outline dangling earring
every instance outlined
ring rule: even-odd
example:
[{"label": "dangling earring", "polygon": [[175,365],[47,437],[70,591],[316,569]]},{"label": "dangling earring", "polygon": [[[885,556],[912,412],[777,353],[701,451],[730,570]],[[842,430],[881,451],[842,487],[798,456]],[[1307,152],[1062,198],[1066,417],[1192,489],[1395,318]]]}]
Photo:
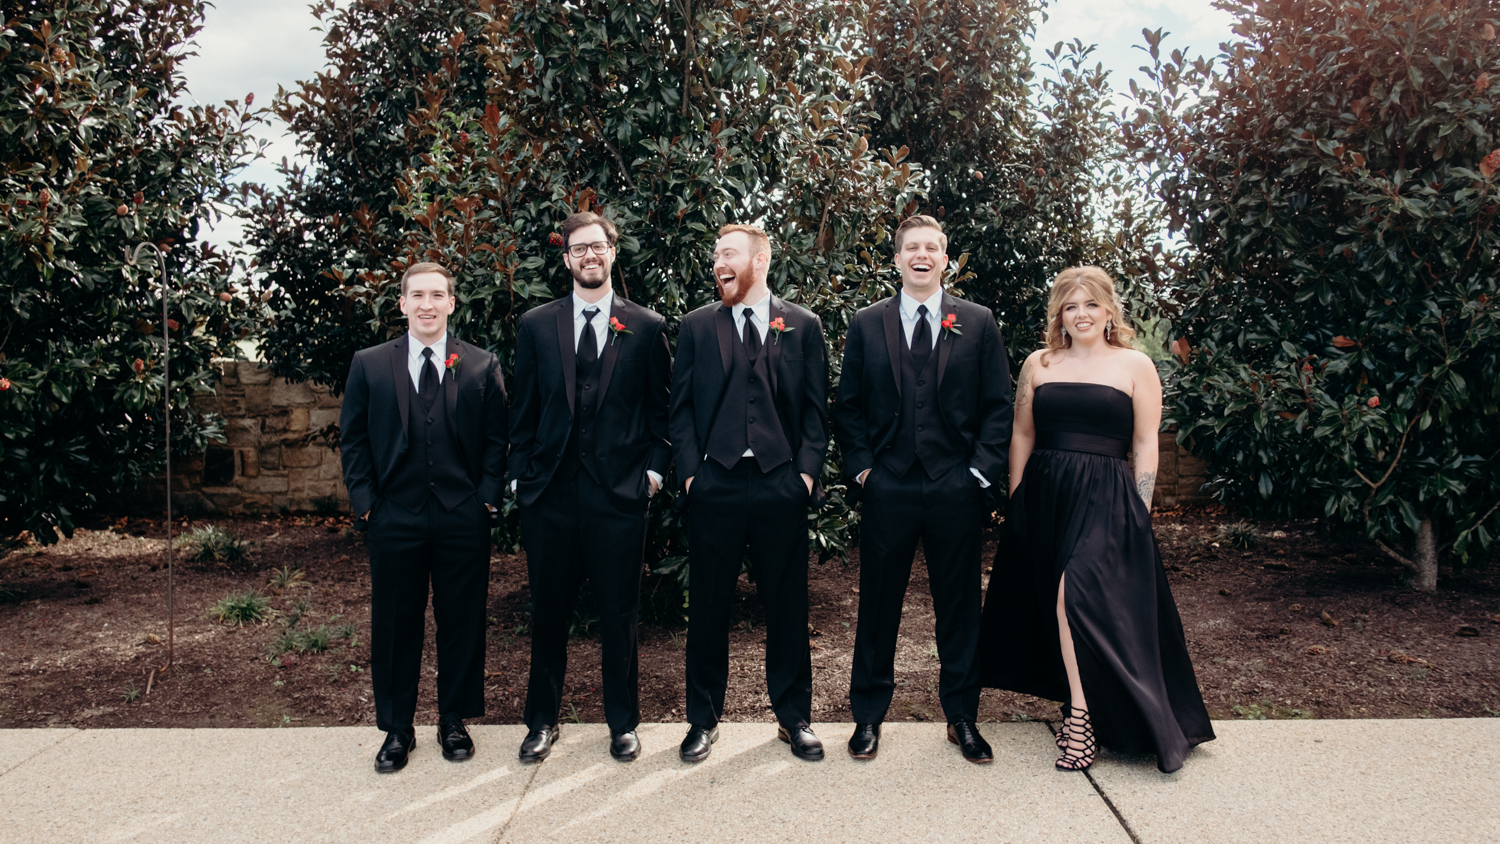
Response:
[{"label": "dangling earring", "polygon": [[1111,336],[1112,320],[1107,321],[1104,333],[1107,341],[1109,341]]}]

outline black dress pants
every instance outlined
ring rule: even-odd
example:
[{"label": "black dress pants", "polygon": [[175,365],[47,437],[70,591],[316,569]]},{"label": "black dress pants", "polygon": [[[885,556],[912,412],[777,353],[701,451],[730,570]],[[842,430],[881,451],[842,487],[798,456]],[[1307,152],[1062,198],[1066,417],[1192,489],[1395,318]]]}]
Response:
[{"label": "black dress pants", "polygon": [[940,661],[939,698],[948,722],[976,718],[980,692],[975,661],[981,614],[981,550],[983,493],[966,465],[959,465],[932,481],[917,461],[902,477],[878,463],[866,478],[862,493],[860,595],[850,691],[851,712],[856,723],[881,723],[893,698],[895,652],[904,601],[917,544],[923,544],[936,620],[936,637]]},{"label": "black dress pants", "polygon": [[432,497],[415,513],[391,501],[378,499],[369,517],[368,542],[372,583],[371,677],[378,727],[385,731],[410,729],[414,720],[425,631],[425,616],[430,584],[436,631],[438,706],[440,716],[472,718],[484,715],[485,623],[489,576],[490,530],[488,511],[473,495],[450,512]]},{"label": "black dress pants", "polygon": [[624,511],[617,507],[601,485],[582,469],[571,477],[554,479],[531,507],[522,507],[520,517],[527,558],[533,606],[530,672],[524,718],[529,729],[558,725],[566,669],[569,628],[583,578],[589,578],[594,607],[599,617],[602,657],[603,699],[606,719],[612,731],[634,730],[639,722],[637,622],[642,561],[647,524],[647,510]]},{"label": "black dress pants", "polygon": [[810,723],[812,677],[808,631],[808,543],[807,539],[808,487],[790,462],[763,474],[753,458],[743,458],[729,471],[711,460],[701,464],[688,494],[689,538],[689,633],[686,658],[687,721],[709,729],[720,721],[728,679],[728,638],[731,608],[742,561],[747,553],[766,615],[766,683],[776,720],[791,729]]}]

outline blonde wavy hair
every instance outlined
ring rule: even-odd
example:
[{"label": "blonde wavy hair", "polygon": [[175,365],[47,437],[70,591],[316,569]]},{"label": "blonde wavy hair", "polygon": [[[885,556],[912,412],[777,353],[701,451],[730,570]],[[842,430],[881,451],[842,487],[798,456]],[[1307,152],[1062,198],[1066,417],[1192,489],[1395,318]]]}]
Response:
[{"label": "blonde wavy hair", "polygon": [[1080,288],[1085,289],[1090,297],[1105,307],[1109,314],[1106,326],[1106,342],[1113,346],[1133,349],[1135,333],[1124,318],[1123,307],[1112,279],[1104,270],[1096,266],[1079,266],[1065,269],[1054,280],[1048,302],[1047,325],[1044,336],[1045,350],[1041,358],[1042,366],[1048,365],[1047,354],[1071,348],[1071,338],[1063,329],[1061,312],[1066,302]]}]

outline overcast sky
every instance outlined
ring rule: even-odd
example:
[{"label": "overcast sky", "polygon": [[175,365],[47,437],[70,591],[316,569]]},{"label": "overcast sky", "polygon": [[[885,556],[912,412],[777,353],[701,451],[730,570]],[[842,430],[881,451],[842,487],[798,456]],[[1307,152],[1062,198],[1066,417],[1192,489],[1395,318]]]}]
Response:
[{"label": "overcast sky", "polygon": [[[269,104],[279,85],[291,90],[299,80],[309,79],[323,67],[322,36],[309,10],[310,0],[220,0],[209,8],[203,30],[198,37],[198,54],[183,65],[193,99],[201,103],[217,103],[255,93],[257,105]],[[1045,61],[1044,50],[1059,41],[1079,40],[1099,47],[1092,58],[1111,71],[1111,81],[1116,91],[1128,91],[1128,81],[1150,57],[1133,47],[1144,43],[1140,30],[1162,28],[1171,33],[1165,44],[1195,54],[1215,54],[1218,43],[1229,36],[1230,17],[1203,0],[1055,0],[1049,8],[1049,19],[1039,26],[1034,59]],[[274,125],[260,134],[270,142],[266,160],[254,164],[242,175],[246,180],[267,183],[279,182],[272,163],[296,154],[296,145]],[[234,238],[236,229],[227,221],[211,239],[221,243]]]}]

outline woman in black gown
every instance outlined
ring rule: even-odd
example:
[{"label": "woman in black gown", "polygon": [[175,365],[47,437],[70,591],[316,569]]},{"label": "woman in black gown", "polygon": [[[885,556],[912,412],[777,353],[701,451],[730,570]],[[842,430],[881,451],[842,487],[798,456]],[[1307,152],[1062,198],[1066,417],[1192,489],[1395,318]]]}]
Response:
[{"label": "woman in black gown", "polygon": [[1149,506],[1156,474],[1162,391],[1153,361],[1134,349],[1111,278],[1097,266],[1065,269],[1054,282],[1048,308],[1047,346],[1028,357],[1018,381],[1010,459],[1010,501],[984,608],[979,659],[984,685],[1067,702],[1056,742],[1063,753],[1055,765],[1063,770],[1081,770],[1091,765],[1098,742],[1126,753],[1154,753],[1163,772],[1177,771],[1192,746],[1214,738],[1152,531]]}]

